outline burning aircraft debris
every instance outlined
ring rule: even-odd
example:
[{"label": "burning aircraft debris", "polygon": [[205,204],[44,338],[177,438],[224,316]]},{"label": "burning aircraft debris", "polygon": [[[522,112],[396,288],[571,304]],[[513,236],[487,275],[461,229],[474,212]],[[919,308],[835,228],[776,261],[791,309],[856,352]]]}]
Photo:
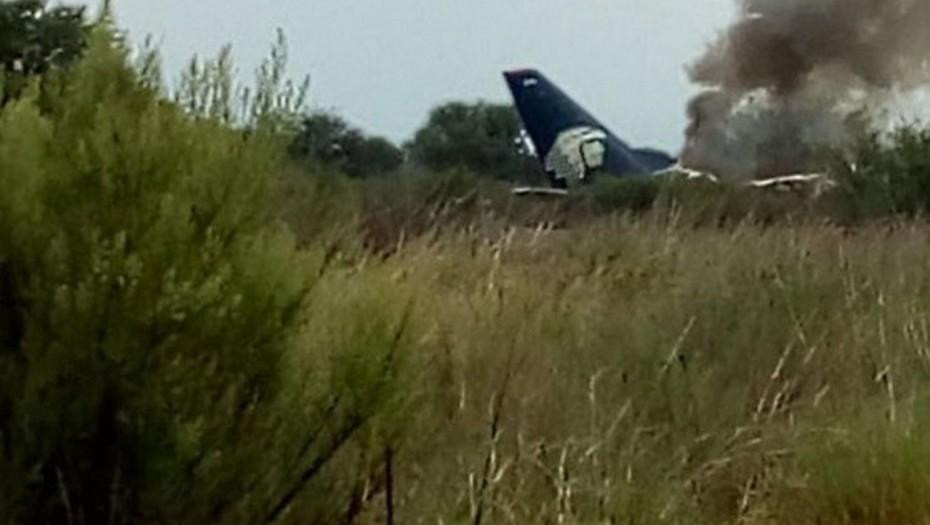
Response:
[{"label": "burning aircraft debris", "polygon": [[705,89],[688,103],[684,148],[677,159],[649,148],[634,148],[617,137],[537,70],[520,70],[504,73],[518,110],[553,186],[563,189],[575,182],[586,182],[599,171],[618,176],[677,173],[688,178],[739,181],[751,187],[784,189],[813,184],[826,189],[822,152],[844,145],[853,135],[872,126],[883,132],[904,119],[930,116],[930,13],[929,0],[741,0],[736,19],[688,69],[693,82]]},{"label": "burning aircraft debris", "polygon": [[913,102],[930,80],[930,3],[925,0],[742,0],[737,19],[688,70],[693,81],[707,89],[692,100],[687,110],[690,119],[680,163],[690,168],[714,173],[725,178],[761,178],[817,170],[818,149],[843,144],[863,116],[879,125],[906,115],[915,116]]}]

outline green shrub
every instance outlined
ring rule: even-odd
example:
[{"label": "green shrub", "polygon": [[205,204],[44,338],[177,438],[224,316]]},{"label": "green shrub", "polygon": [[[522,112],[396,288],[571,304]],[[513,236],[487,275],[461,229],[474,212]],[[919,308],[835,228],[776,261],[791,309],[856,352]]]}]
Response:
[{"label": "green shrub", "polygon": [[19,96],[25,87],[38,75],[66,68],[79,58],[84,51],[89,30],[85,14],[86,6],[57,5],[49,7],[47,2],[40,0],[6,0],[0,3],[0,105]]},{"label": "green shrub", "polygon": [[654,177],[648,176],[618,178],[607,175],[596,178],[591,187],[586,190],[590,192],[590,197],[595,214],[624,212],[641,213],[650,210],[658,198],[663,182]]},{"label": "green shrub", "polygon": [[308,280],[285,232],[273,225],[269,203],[271,179],[278,162],[275,141],[258,133],[250,139],[210,121],[194,122],[139,83],[108,32],[98,31],[88,55],[40,104],[34,93],[6,107],[0,116],[0,184],[11,189],[0,196],[0,265],[2,269],[4,314],[0,430],[4,446],[4,505],[8,519],[26,515],[39,521],[62,521],[79,516],[91,522],[105,522],[109,513],[178,516],[206,493],[233,482],[231,470],[211,477],[212,489],[202,483],[204,469],[224,469],[250,410],[274,393],[277,363],[290,338]]},{"label": "green shrub", "polygon": [[290,154],[296,163],[310,166],[321,165],[332,170],[338,170],[353,178],[362,178],[388,175],[398,169],[404,162],[404,152],[384,137],[369,136],[359,129],[349,125],[343,118],[333,113],[316,112],[303,118],[299,129],[289,147]]},{"label": "green shrub", "polygon": [[899,128],[886,136],[877,132],[862,134],[847,150],[836,155],[830,173],[839,186],[827,195],[825,209],[842,219],[858,221],[890,216],[902,216],[906,217],[923,216],[930,212],[930,131],[917,125],[907,125]]},{"label": "green shrub", "polygon": [[[221,118],[188,114],[169,102],[127,66],[126,53],[106,29],[97,30],[86,58],[39,98],[35,89],[0,112],[0,249],[0,522],[174,523],[252,522],[306,503],[306,487],[383,405],[380,386],[392,377],[398,346],[396,308],[380,307],[374,297],[353,302],[367,306],[366,315],[336,319],[308,313],[307,292],[323,274],[318,250],[300,253],[278,218],[276,177],[281,173],[284,145],[277,128],[260,124],[246,131],[230,128]],[[349,330],[347,337],[327,340],[328,326]],[[305,322],[318,323],[312,338],[301,329]]]},{"label": "green shrub", "polygon": [[437,172],[456,170],[467,170],[478,175],[491,176],[499,179],[523,183],[543,183],[546,179],[536,159],[526,155],[518,145],[521,141],[521,128],[520,119],[515,108],[505,104],[496,104],[480,101],[472,103],[456,101],[442,104],[433,108],[430,112],[425,123],[405,146],[409,160],[418,165]]}]

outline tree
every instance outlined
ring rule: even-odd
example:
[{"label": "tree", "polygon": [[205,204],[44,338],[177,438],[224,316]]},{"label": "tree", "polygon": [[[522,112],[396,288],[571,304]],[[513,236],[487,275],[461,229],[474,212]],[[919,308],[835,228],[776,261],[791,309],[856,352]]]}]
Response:
[{"label": "tree", "polygon": [[0,68],[7,78],[3,91],[3,101],[19,93],[25,77],[44,73],[51,69],[69,65],[82,54],[86,44],[88,25],[85,20],[86,7],[60,5],[49,8],[44,0],[22,0],[6,1],[0,0]]},{"label": "tree", "polygon": [[519,143],[521,124],[515,109],[510,105],[481,102],[473,103],[451,102],[435,108],[431,111],[426,124],[415,134],[414,139],[405,146],[412,160],[432,169],[443,170],[458,167],[463,167],[480,174],[508,180],[533,180],[541,177],[541,172],[535,159],[522,152]]},{"label": "tree", "polygon": [[342,171],[351,177],[361,178],[366,176],[384,174],[394,171],[403,163],[404,155],[400,149],[385,138],[374,136],[367,136],[360,130],[351,126],[339,116],[322,112],[309,115],[304,119],[291,147],[292,156],[297,159],[306,161],[319,162]]}]

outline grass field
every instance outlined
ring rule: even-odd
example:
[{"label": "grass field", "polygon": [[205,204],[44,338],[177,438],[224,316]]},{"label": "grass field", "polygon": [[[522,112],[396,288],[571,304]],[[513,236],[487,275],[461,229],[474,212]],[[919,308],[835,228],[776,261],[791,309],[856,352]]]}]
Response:
[{"label": "grass field", "polygon": [[[853,229],[806,225],[763,228],[749,224],[726,228],[688,227],[655,215],[635,220],[612,218],[567,231],[511,229],[494,236],[466,232],[413,241],[385,260],[368,259],[334,274],[339,295],[349,285],[335,276],[347,272],[367,293],[409,301],[409,358],[418,365],[405,429],[391,443],[393,504],[400,523],[925,523],[930,513],[925,379],[930,368],[928,231],[922,222],[906,222]],[[375,522],[386,510],[374,504],[368,522]]]}]

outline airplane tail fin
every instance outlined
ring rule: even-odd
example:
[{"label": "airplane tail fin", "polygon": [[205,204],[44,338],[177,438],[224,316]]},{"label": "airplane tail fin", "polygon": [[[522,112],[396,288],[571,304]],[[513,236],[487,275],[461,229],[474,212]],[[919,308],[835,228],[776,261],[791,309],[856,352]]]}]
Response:
[{"label": "airplane tail fin", "polygon": [[571,128],[582,126],[603,129],[602,125],[587,112],[538,71],[530,69],[508,71],[503,73],[519,114],[540,158],[545,158],[553,147],[560,133]]},{"label": "airplane tail fin", "polygon": [[539,158],[547,172],[554,175],[554,181],[566,181],[575,176],[584,180],[590,171],[601,169],[618,175],[638,173],[643,174],[666,168],[674,162],[673,158],[661,152],[654,150],[632,148],[609,132],[607,128],[541,73],[532,69],[505,71],[504,76],[521,119]]}]

